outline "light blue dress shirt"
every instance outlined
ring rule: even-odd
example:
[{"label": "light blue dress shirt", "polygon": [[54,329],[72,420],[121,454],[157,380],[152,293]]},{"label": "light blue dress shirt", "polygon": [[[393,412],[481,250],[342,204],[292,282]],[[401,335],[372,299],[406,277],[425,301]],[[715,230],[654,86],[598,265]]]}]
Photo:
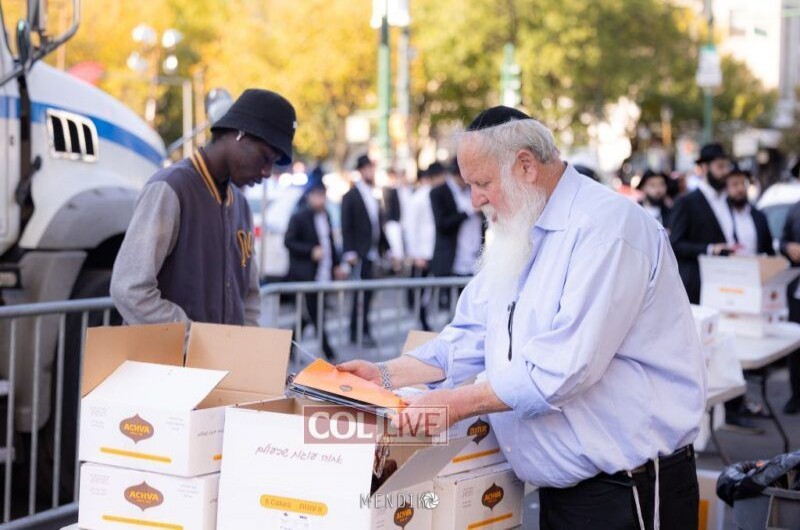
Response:
[{"label": "light blue dress shirt", "polygon": [[532,232],[533,254],[519,281],[518,297],[513,313],[511,357],[509,361],[509,306],[514,300],[498,299],[482,271],[470,282],[459,299],[454,319],[436,339],[409,354],[424,362],[442,368],[448,378],[434,386],[450,388],[484,371],[493,391],[513,410],[489,416],[506,458],[520,478],[538,486],[567,487],[603,472],[612,473],[636,468],[655,456],[665,456],[694,441],[705,409],[706,387],[705,367],[688,300],[666,231],[637,204],[580,174],[568,165]]}]

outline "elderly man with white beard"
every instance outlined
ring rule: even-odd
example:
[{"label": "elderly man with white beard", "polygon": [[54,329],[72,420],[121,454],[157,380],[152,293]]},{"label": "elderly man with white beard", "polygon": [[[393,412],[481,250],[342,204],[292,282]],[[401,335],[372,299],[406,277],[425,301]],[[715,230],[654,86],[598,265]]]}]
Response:
[{"label": "elderly man with white beard", "polygon": [[[706,385],[704,364],[687,297],[668,238],[663,227],[632,202],[582,175],[560,159],[551,134],[543,125],[522,112],[506,107],[495,107],[481,113],[462,135],[457,154],[463,177],[471,185],[473,206],[483,208],[495,236],[483,253],[481,270],[461,294],[453,321],[432,342],[389,362],[375,364],[360,360],[347,362],[338,367],[392,389],[422,383],[436,389],[421,395],[395,421],[416,423],[420,415],[435,414],[440,430],[466,417],[488,413],[504,454],[518,476],[540,488],[540,529],[647,529],[684,530],[697,528],[699,498],[693,447],[705,407]],[[485,369],[485,381],[462,385]]]}]

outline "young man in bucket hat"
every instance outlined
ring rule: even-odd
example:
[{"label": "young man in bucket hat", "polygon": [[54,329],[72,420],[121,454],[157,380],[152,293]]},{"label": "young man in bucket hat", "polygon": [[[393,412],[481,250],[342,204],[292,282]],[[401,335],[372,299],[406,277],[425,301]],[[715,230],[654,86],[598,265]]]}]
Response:
[{"label": "young man in bucket hat", "polygon": [[292,143],[297,123],[295,110],[285,98],[269,90],[247,89],[213,127],[211,142],[188,158],[157,172],[144,187],[114,266],[111,285],[111,295],[118,310],[127,323],[134,324],[192,321],[239,325],[257,325],[260,314],[259,276],[254,254],[252,214],[240,188],[256,184],[269,177],[274,164],[287,165],[292,161]]}]

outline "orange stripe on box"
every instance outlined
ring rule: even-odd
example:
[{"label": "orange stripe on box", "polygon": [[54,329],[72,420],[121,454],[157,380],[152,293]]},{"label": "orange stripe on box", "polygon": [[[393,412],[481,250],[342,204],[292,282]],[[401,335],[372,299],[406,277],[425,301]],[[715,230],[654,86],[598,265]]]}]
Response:
[{"label": "orange stripe on box", "polygon": [[216,461],[221,461],[222,457],[222,455],[221,454],[217,454],[213,456],[213,460]]},{"label": "orange stripe on box", "polygon": [[698,530],[708,530],[709,505],[709,501],[705,499],[701,499],[699,505],[699,521]]},{"label": "orange stripe on box", "polygon": [[468,525],[468,530],[472,530],[477,528],[481,528],[495,523],[509,519],[513,518],[513,513],[508,513],[503,515],[477,522]]},{"label": "orange stripe on box", "polygon": [[184,526],[175,524],[156,522],[130,518],[107,515],[103,515],[102,519],[105,521],[126,524],[171,530],[183,530]]},{"label": "orange stripe on box", "polygon": [[495,448],[495,449],[463,455],[458,456],[453,459],[451,463],[458,463],[466,461],[484,457],[496,454],[500,452],[500,448]]},{"label": "orange stripe on box", "polygon": [[172,463],[172,459],[169,457],[136,452],[104,447],[100,447],[100,451],[103,453],[119,456],[153,461],[165,463]]},{"label": "orange stripe on box", "polygon": [[744,290],[739,288],[719,287],[719,291],[723,293],[740,294],[744,294]]}]

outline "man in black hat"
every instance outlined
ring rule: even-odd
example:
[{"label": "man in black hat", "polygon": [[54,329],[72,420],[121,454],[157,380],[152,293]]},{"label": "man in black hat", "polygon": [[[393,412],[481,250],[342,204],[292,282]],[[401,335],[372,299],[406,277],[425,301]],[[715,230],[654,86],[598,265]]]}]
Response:
[{"label": "man in black hat", "polygon": [[240,325],[258,325],[260,310],[258,266],[254,258],[252,215],[247,202],[239,188],[259,183],[270,176],[274,164],[285,165],[292,161],[292,143],[296,127],[295,110],[285,98],[268,90],[250,89],[245,91],[224,116],[212,126],[212,141],[190,157],[157,172],[143,189],[114,267],[110,292],[117,308],[127,323],[134,324],[193,321]]},{"label": "man in black hat", "polygon": [[[374,189],[375,175],[375,165],[367,155],[362,155],[357,159],[356,168],[361,177],[343,197],[341,211],[342,218],[343,258],[353,270],[355,279],[368,280],[374,277],[374,264],[389,246],[382,227],[382,214],[380,204],[375,195]],[[369,347],[376,345],[370,333],[369,315],[371,302],[371,291],[365,291],[363,297],[363,316],[362,320],[363,344]],[[357,343],[359,310],[358,296],[354,296],[351,315],[350,332],[351,343]]]},{"label": "man in black hat", "polygon": [[739,168],[735,164],[726,181],[726,188],[733,224],[734,251],[736,255],[752,256],[757,255],[774,255],[773,241],[766,216],[762,212],[749,202],[748,195],[748,189],[752,180],[750,172]]},{"label": "man in black hat", "polygon": [[[327,198],[325,184],[320,180],[315,180],[306,194],[307,205],[295,213],[290,219],[284,241],[285,245],[289,252],[290,265],[288,277],[289,281],[329,281],[343,277],[339,264],[339,255],[334,242],[330,218],[326,209]],[[324,327],[324,306],[320,316],[319,297],[318,293],[311,293],[304,296],[305,303],[302,313],[302,324],[303,330],[309,324],[314,323],[320,327],[316,331],[321,337],[322,349],[327,359],[335,359],[335,353],[330,345]]]},{"label": "man in black hat", "polygon": [[698,255],[726,255],[732,253],[734,243],[732,222],[726,194],[726,179],[731,169],[731,164],[728,156],[721,145],[715,143],[703,146],[697,164],[705,179],[700,181],[696,190],[678,199],[672,212],[668,225],[671,232],[670,238],[678,261],[680,273],[691,303],[698,304],[700,300],[700,277]]},{"label": "man in black hat", "polygon": [[636,188],[644,194],[640,202],[644,209],[649,214],[665,227],[667,225],[671,208],[667,204],[668,177],[664,174],[659,172],[654,172],[648,169],[643,175]]}]

